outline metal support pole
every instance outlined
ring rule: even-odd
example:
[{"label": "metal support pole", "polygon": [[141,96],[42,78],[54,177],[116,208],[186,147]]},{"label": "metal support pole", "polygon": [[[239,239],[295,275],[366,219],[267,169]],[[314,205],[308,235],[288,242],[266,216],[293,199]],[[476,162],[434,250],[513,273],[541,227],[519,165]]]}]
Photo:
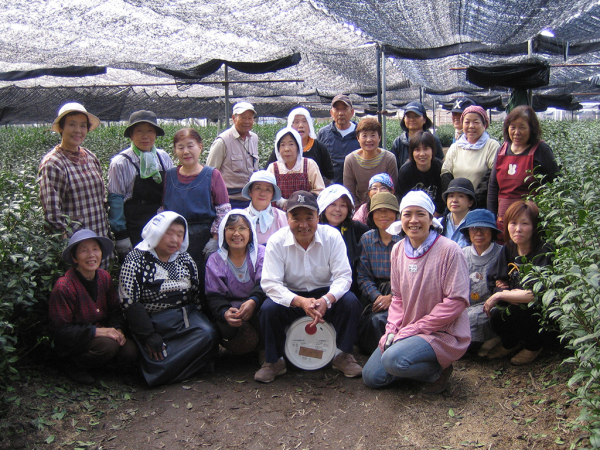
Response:
[{"label": "metal support pole", "polygon": [[381,54],[382,52],[381,47],[378,43],[376,46],[377,64],[377,112],[378,120],[381,124],[382,120],[382,116],[381,111],[382,111],[381,84]]},{"label": "metal support pole", "polygon": [[383,143],[382,148],[387,148],[387,138],[386,121],[387,117],[386,86],[386,57],[384,52],[382,50],[382,59],[381,57],[382,63],[381,67],[382,77],[382,102],[383,108],[381,109],[382,113],[382,141]]},{"label": "metal support pole", "polygon": [[229,127],[229,92],[228,71],[228,67],[225,63],[224,68],[224,73],[225,101],[225,121],[226,129],[230,128]]},{"label": "metal support pole", "polygon": [[436,102],[434,98],[432,98],[432,124],[433,130],[436,130],[436,121],[437,123],[436,116]]},{"label": "metal support pole", "polygon": [[[534,56],[533,55],[533,39],[529,39],[528,42],[528,57]],[[528,89],[527,92],[527,96],[528,106],[533,106],[532,101],[532,89]]]}]

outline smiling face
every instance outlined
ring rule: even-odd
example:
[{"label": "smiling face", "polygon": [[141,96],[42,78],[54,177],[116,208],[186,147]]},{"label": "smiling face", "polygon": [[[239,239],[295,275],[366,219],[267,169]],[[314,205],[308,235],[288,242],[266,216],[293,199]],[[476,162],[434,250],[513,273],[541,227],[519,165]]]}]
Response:
[{"label": "smiling face", "polygon": [[249,195],[251,199],[252,204],[255,209],[259,211],[266,209],[271,202],[273,198],[274,194],[274,188],[272,184],[267,182],[263,182],[257,181],[252,184],[249,191]]},{"label": "smiling face", "polygon": [[447,199],[446,201],[449,211],[457,215],[461,215],[466,213],[473,204],[473,199],[469,195],[459,192],[451,192],[447,194]]},{"label": "smiling face", "polygon": [[524,213],[511,220],[507,225],[510,238],[517,246],[522,247],[529,245],[531,241],[533,234],[533,225],[531,221],[525,213]]},{"label": "smiling face", "polygon": [[67,150],[77,150],[78,148],[83,142],[89,130],[89,124],[87,115],[81,113],[79,114],[73,114],[67,115],[64,122],[64,126],[59,127],[62,137],[61,147]]},{"label": "smiling face", "polygon": [[409,206],[402,210],[401,217],[402,228],[414,248],[418,248],[425,240],[428,236],[432,222],[432,216],[424,208],[417,206]]},{"label": "smiling face", "polygon": [[431,147],[420,144],[414,149],[413,153],[413,157],[416,165],[419,170],[424,172],[428,171],[431,166],[431,162],[433,157],[433,150]]},{"label": "smiling face", "polygon": [[411,132],[422,131],[426,122],[426,118],[412,111],[405,112],[405,114],[403,119],[407,129]]},{"label": "smiling face", "polygon": [[251,230],[248,223],[241,217],[235,221],[226,226],[224,230],[224,238],[230,250],[246,250],[248,243],[250,242]]},{"label": "smiling face", "polygon": [[279,140],[278,146],[279,152],[283,161],[288,169],[291,169],[296,164],[298,157],[298,145],[294,137],[290,134],[286,134]]},{"label": "smiling face", "polygon": [[130,133],[130,137],[134,145],[141,151],[147,152],[151,150],[155,143],[157,135],[156,128],[151,124],[146,122],[142,122],[134,126]]},{"label": "smiling face", "polygon": [[482,117],[477,113],[469,113],[464,116],[463,125],[463,131],[469,143],[473,144],[477,142],[484,132],[485,130],[485,126]]},{"label": "smiling face", "polygon": [[391,209],[385,208],[379,208],[372,213],[373,222],[378,229],[384,231],[394,222],[396,222],[397,212]]},{"label": "smiling face", "polygon": [[309,138],[310,128],[309,123],[305,116],[301,114],[297,114],[299,115],[295,115],[294,119],[291,125],[291,128],[295,129],[300,135],[302,139],[303,144],[307,143]]},{"label": "smiling face", "polygon": [[77,268],[82,274],[88,278],[94,275],[96,271],[99,267],[102,260],[102,251],[100,245],[97,240],[92,238],[80,242],[77,246],[72,258],[76,264]]},{"label": "smiling face", "polygon": [[234,114],[232,117],[233,123],[236,129],[241,136],[245,138],[252,129],[253,128],[255,115],[253,111],[247,110],[240,114]]},{"label": "smiling face", "polygon": [[202,150],[202,143],[199,143],[194,139],[190,137],[186,137],[177,141],[174,147],[175,153],[181,165],[187,168],[191,168],[195,167],[198,162],[199,157]]},{"label": "smiling face", "polygon": [[462,131],[463,128],[461,119],[462,113],[460,112],[453,112],[452,115],[452,119],[453,127],[457,130]]},{"label": "smiling face", "polygon": [[343,196],[332,203],[326,208],[325,212],[325,216],[329,224],[334,227],[338,226],[348,217],[349,209],[348,201],[345,196]]},{"label": "smiling face", "polygon": [[182,224],[176,223],[172,223],[169,227],[156,247],[155,250],[157,254],[162,261],[168,261],[169,257],[180,250],[185,237],[185,228]]},{"label": "smiling face", "polygon": [[354,109],[342,101],[337,101],[332,107],[330,111],[331,116],[333,119],[337,128],[341,130],[347,129],[350,125],[350,121],[354,114]]},{"label": "smiling face", "polygon": [[527,146],[530,136],[531,129],[527,120],[521,117],[519,117],[509,124],[508,129],[508,134],[513,146],[522,148]]},{"label": "smiling face", "polygon": [[360,146],[363,151],[368,152],[373,152],[378,149],[381,138],[377,131],[372,131],[364,130],[359,133],[357,137]]},{"label": "smiling face", "polygon": [[287,213],[289,228],[298,244],[306,249],[312,241],[316,232],[318,225],[318,217],[317,212],[305,207],[297,207]]}]

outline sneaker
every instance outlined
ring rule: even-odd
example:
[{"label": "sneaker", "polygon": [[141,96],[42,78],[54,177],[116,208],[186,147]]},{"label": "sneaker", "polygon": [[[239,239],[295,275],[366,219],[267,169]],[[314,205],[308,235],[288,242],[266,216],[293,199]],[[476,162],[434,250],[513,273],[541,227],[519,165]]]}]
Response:
[{"label": "sneaker", "polygon": [[541,348],[536,351],[532,351],[525,349],[522,350],[512,358],[510,362],[512,365],[519,366],[527,365],[535,360],[542,350]]},{"label": "sneaker", "polygon": [[332,365],[333,369],[337,370],[341,372],[347,377],[351,378],[361,376],[362,374],[362,368],[356,361],[352,354],[342,352],[336,356],[333,360]]},{"label": "sneaker", "polygon": [[439,377],[436,381],[424,384],[421,389],[421,393],[428,395],[438,395],[442,393],[446,389],[448,381],[453,371],[453,366],[451,365],[442,371]]},{"label": "sneaker", "polygon": [[480,348],[477,353],[478,357],[486,357],[490,351],[492,349],[498,344],[499,344],[501,340],[500,337],[497,336],[495,337],[485,341]]},{"label": "sneaker", "polygon": [[265,362],[262,366],[260,370],[255,373],[254,380],[260,382],[265,383],[269,383],[273,381],[275,377],[286,373],[286,365],[284,360],[281,357],[277,362],[273,363],[269,363]]},{"label": "sneaker", "polygon": [[504,348],[501,342],[489,351],[487,355],[487,359],[496,359],[505,357],[517,350],[520,346],[520,344],[512,348],[508,349]]}]

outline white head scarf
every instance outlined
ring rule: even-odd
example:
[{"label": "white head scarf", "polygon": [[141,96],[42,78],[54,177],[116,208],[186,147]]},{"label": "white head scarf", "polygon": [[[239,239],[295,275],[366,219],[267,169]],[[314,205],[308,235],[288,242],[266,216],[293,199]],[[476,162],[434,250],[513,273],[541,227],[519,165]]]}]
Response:
[{"label": "white head scarf", "polygon": [[258,255],[258,243],[256,230],[251,217],[250,216],[247,211],[240,209],[233,209],[226,214],[220,223],[218,231],[218,243],[219,247],[218,252],[219,256],[225,261],[227,261],[228,255],[228,250],[223,247],[225,240],[224,236],[226,223],[231,215],[241,215],[246,219],[250,227],[252,234],[252,242],[249,243],[247,249],[250,255],[250,259],[254,268],[256,268],[256,264]]},{"label": "white head scarf", "polygon": [[[348,189],[341,185],[337,184],[332,184],[326,188],[319,194],[317,198],[317,202],[319,207],[319,215],[324,213],[328,206],[329,206],[344,195],[348,197],[353,209],[354,207],[354,202],[352,196],[348,190]],[[348,211],[349,216],[352,216],[353,211]]]},{"label": "white head scarf", "polygon": [[[432,217],[435,211],[435,206],[431,198],[423,191],[418,190],[414,191],[409,191],[403,198],[400,204],[400,213],[406,208],[410,206],[417,206],[426,210]],[[401,235],[403,234],[401,221],[395,221],[386,231],[389,233],[395,235]],[[443,228],[437,218],[433,218],[433,225],[435,230],[441,233]]]},{"label": "white head scarf", "polygon": [[302,170],[303,147],[302,143],[302,139],[297,131],[290,127],[285,127],[278,132],[276,136],[275,143],[275,152],[277,161],[285,165],[279,151],[279,142],[286,134],[290,133],[294,138],[297,144],[298,148],[297,156],[297,160],[294,166],[291,170],[298,172]]},{"label": "white head scarf", "polygon": [[172,211],[163,211],[163,212],[153,217],[144,227],[141,235],[143,240],[135,247],[141,251],[150,251],[157,257],[155,249],[174,220],[179,217],[185,222],[185,234],[183,242],[179,251],[175,252],[169,259],[169,262],[173,261],[180,253],[186,252],[189,244],[188,225],[184,217],[177,213]]},{"label": "white head scarf", "polygon": [[291,128],[294,120],[297,115],[303,115],[306,119],[308,123],[309,127],[309,137],[315,139],[317,138],[314,127],[313,119],[310,114],[308,110],[302,107],[293,109],[290,113],[289,112],[287,126]]}]

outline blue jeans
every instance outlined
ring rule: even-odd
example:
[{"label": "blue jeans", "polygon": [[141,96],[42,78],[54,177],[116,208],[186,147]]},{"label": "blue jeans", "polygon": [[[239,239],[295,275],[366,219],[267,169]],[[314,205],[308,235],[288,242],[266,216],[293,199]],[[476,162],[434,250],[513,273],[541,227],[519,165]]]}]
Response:
[{"label": "blue jeans", "polygon": [[412,336],[396,342],[382,354],[379,348],[376,348],[363,369],[362,377],[366,385],[372,388],[381,388],[399,379],[410,379],[427,382],[432,382],[438,379],[442,370],[435,353],[430,344],[419,336]]}]

